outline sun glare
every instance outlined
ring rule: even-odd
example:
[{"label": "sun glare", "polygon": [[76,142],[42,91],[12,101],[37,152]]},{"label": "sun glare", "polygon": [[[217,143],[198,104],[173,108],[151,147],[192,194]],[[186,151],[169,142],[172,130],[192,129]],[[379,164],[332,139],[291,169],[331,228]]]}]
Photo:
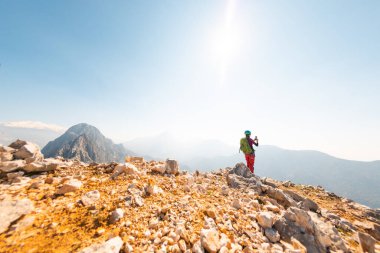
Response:
[{"label": "sun glare", "polygon": [[232,61],[233,57],[237,55],[241,46],[241,38],[238,27],[234,22],[236,11],[236,0],[228,0],[226,7],[226,11],[224,17],[224,21],[219,27],[214,30],[215,32],[211,34],[211,41],[210,50],[212,57],[220,66],[220,75],[221,83],[224,83],[226,74],[227,67]]}]

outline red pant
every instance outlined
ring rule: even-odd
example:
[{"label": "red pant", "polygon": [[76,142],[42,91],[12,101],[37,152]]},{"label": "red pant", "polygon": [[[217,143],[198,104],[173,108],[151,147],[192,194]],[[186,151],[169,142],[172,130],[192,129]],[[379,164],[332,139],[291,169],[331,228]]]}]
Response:
[{"label": "red pant", "polygon": [[245,154],[245,157],[247,162],[247,166],[250,170],[253,174],[254,172],[254,166],[255,158],[255,154]]}]

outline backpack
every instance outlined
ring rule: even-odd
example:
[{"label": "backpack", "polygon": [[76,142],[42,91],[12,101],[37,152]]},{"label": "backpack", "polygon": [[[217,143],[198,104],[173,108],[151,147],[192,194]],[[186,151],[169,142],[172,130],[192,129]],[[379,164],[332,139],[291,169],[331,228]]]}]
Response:
[{"label": "backpack", "polygon": [[245,154],[250,154],[254,152],[254,149],[251,148],[247,139],[248,138],[242,138],[240,141],[240,150]]}]

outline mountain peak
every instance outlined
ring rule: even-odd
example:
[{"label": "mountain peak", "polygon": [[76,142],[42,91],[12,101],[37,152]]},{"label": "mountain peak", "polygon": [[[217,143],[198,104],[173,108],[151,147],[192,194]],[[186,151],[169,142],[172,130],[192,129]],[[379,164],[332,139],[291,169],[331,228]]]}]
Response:
[{"label": "mountain peak", "polygon": [[47,157],[61,156],[65,158],[75,158],[85,162],[101,162],[122,161],[126,153],[125,149],[120,145],[116,145],[109,139],[108,139],[95,127],[86,123],[81,123],[71,127],[62,135],[53,141],[49,142],[42,150],[42,153]]}]

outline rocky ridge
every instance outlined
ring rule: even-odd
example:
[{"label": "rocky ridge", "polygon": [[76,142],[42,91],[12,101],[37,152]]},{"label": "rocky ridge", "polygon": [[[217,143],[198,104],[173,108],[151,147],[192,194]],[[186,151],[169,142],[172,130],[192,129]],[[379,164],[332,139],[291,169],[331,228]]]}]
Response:
[{"label": "rocky ridge", "polygon": [[321,187],[309,186],[277,181],[269,178],[260,178],[251,174],[244,164],[237,164],[232,168],[226,168],[210,173],[189,173],[181,171],[176,160],[146,162],[142,157],[127,157],[126,163],[88,163],[60,158],[44,159],[36,145],[22,141],[17,141],[8,147],[0,146],[0,252],[189,252],[380,252],[380,211],[371,209],[326,191]]}]

